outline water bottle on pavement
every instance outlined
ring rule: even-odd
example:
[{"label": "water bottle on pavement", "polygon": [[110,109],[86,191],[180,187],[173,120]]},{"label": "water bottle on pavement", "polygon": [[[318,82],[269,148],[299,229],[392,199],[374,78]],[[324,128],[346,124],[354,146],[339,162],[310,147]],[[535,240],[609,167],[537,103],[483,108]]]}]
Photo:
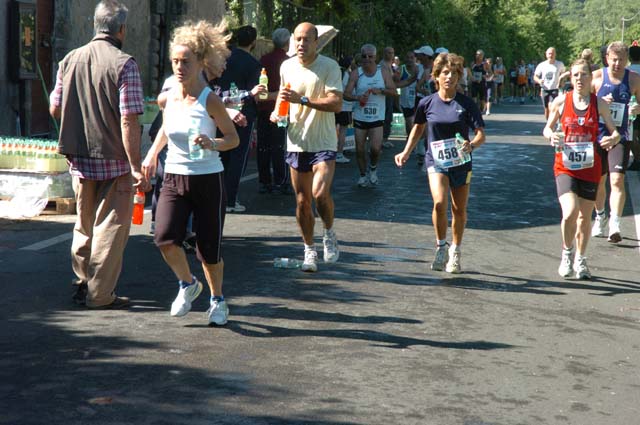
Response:
[{"label": "water bottle on pavement", "polygon": [[274,268],[292,269],[296,269],[301,267],[302,265],[302,261],[297,259],[289,258],[275,258],[273,264]]}]

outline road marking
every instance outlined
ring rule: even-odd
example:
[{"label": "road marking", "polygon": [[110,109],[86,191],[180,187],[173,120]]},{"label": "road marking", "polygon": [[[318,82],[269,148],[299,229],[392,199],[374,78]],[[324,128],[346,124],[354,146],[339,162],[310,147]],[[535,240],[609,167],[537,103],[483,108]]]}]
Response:
[{"label": "road marking", "polygon": [[[628,197],[631,201],[632,208],[634,215],[634,219],[636,234],[636,239],[640,239],[640,173],[636,172],[626,172],[627,182],[629,190]],[[640,254],[640,242],[638,242],[638,251]]]},{"label": "road marking", "polygon": [[240,181],[241,183],[246,181],[254,179],[258,177],[258,173],[254,173],[249,175],[248,175],[241,178]]},{"label": "road marking", "polygon": [[[70,232],[35,243],[19,249],[21,250],[36,251],[44,249],[49,247],[66,241],[72,239],[73,234],[74,233]],[[247,175],[241,178],[240,182],[243,182],[254,179],[258,177],[258,173],[252,173],[254,174]],[[150,214],[150,209],[145,209],[145,214]]]},{"label": "road marking", "polygon": [[37,251],[68,240],[72,238],[72,233],[70,232],[42,241],[36,243],[19,249],[23,250]]}]

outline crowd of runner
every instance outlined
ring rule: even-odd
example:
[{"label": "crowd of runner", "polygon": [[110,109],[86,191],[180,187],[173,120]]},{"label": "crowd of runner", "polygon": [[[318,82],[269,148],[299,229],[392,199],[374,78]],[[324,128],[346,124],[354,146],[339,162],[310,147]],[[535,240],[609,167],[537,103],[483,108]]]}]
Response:
[{"label": "crowd of runner", "polygon": [[[334,205],[331,189],[337,163],[349,163],[343,152],[347,128],[354,126],[358,174],[353,183],[362,189],[379,185],[377,170],[383,149],[393,147],[390,137],[394,110],[403,115],[407,138],[403,149],[392,158],[398,167],[406,166],[414,150],[426,174],[433,203],[432,218],[436,251],[431,270],[462,273],[462,249],[474,154],[485,143],[484,116],[491,115],[491,104],[509,101],[522,103],[539,96],[546,120],[543,135],[555,151],[554,171],[557,194],[562,211],[562,251],[558,273],[563,277],[592,278],[586,261],[589,237],[607,237],[612,244],[623,240],[620,220],[625,201],[624,177],[629,165],[633,139],[637,144],[640,107],[634,100],[640,97],[640,47],[613,42],[604,51],[602,69],[596,69],[590,49],[566,67],[551,46],[544,52],[546,59],[538,64],[521,59],[509,68],[498,55],[493,61],[479,48],[468,67],[463,57],[444,48],[425,45],[407,51],[401,62],[392,47],[384,47],[380,56],[375,44],[363,44],[356,55],[335,60],[318,53],[318,30],[312,23],[300,23],[292,34],[282,27],[273,32],[274,49],[258,61],[249,54],[255,46],[256,30],[248,26],[238,29],[236,47],[229,51],[224,25],[215,26],[203,21],[176,28],[169,48],[173,73],[157,100],[164,117],[145,160],[131,154],[131,130],[122,133],[121,147],[99,148],[105,159],[116,149],[123,175],[146,191],[152,178],[163,168],[152,230],[159,250],[178,281],[179,291],[170,311],[173,316],[184,316],[204,287],[191,271],[182,244],[193,230],[196,254],[211,292],[210,324],[225,325],[229,312],[222,290],[223,271],[222,240],[225,214],[246,211],[237,199],[239,179],[245,169],[252,124],[256,120],[260,194],[294,192],[297,218],[304,249],[301,271],[317,272],[319,260],[314,239],[315,207],[323,226],[322,250],[324,263],[338,262],[340,254],[334,223]],[[52,99],[52,114],[62,120],[61,152],[82,157],[87,148],[72,133],[85,131],[67,111],[68,105],[82,103],[68,87],[79,79],[90,78],[79,64],[95,51],[114,55],[108,65],[118,72],[100,75],[115,94],[122,79],[112,77],[136,66],[132,59],[117,52],[125,35],[126,7],[110,2],[96,7],[96,21],[105,23],[102,34],[62,61]],[[92,189],[91,200],[80,202],[72,255],[77,276],[75,300],[92,308],[112,308],[127,305],[127,298],[114,296],[125,238],[109,262],[88,261],[85,249],[97,228],[89,221],[102,195]],[[87,188],[88,181],[102,181],[73,163],[74,185]],[[140,90],[132,74],[124,90]],[[258,84],[261,68],[268,77],[268,85]],[[135,103],[139,92],[119,98]],[[449,207],[451,211],[451,243],[447,237]],[[99,101],[97,93],[89,93],[89,104]],[[136,103],[126,115],[133,115],[140,109]],[[610,185],[607,217],[606,184]],[[286,54],[291,35],[292,57]],[[109,222],[99,232],[109,234]],[[234,96],[235,87],[244,94]],[[640,160],[635,149],[634,161]]]}]

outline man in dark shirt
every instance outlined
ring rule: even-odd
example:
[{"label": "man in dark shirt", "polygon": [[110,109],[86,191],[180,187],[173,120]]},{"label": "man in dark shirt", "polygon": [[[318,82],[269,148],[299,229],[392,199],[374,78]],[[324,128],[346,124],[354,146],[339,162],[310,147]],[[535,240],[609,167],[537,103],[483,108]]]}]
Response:
[{"label": "man in dark shirt", "polygon": [[247,95],[243,100],[242,113],[246,118],[248,124],[243,127],[236,125],[236,130],[241,142],[237,148],[220,153],[225,172],[225,186],[227,198],[227,212],[243,212],[247,209],[237,201],[237,196],[240,180],[245,170],[251,134],[257,113],[255,98],[263,89],[259,88],[258,81],[261,69],[260,63],[249,53],[255,48],[257,35],[256,29],[251,26],[244,26],[236,29],[235,36],[238,45],[232,49],[232,53],[227,61],[225,71],[213,84],[221,88],[223,95],[228,93],[231,83],[235,84],[240,91],[246,91]]},{"label": "man in dark shirt", "polygon": [[[289,59],[286,53],[290,40],[290,32],[284,28],[277,28],[272,35],[274,50],[261,57],[260,62],[266,71],[268,79],[268,95],[266,99],[257,98],[258,102],[257,131],[257,161],[259,176],[259,193],[265,193],[269,192],[278,194],[286,192],[287,168],[285,160],[286,127],[278,127],[276,123],[272,123],[269,117],[275,106],[275,100],[278,96],[280,84],[280,66],[284,60]],[[270,170],[273,166],[273,176]]]}]

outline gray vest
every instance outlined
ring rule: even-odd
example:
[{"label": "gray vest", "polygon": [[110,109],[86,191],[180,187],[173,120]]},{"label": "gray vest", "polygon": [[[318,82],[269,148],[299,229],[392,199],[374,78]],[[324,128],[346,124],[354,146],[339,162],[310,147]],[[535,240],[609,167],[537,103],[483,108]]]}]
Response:
[{"label": "gray vest", "polygon": [[115,160],[128,160],[122,140],[118,79],[125,63],[132,57],[120,51],[118,41],[111,36],[104,34],[99,34],[89,43],[70,52],[60,63],[60,71],[63,83],[59,148],[60,154]]}]

